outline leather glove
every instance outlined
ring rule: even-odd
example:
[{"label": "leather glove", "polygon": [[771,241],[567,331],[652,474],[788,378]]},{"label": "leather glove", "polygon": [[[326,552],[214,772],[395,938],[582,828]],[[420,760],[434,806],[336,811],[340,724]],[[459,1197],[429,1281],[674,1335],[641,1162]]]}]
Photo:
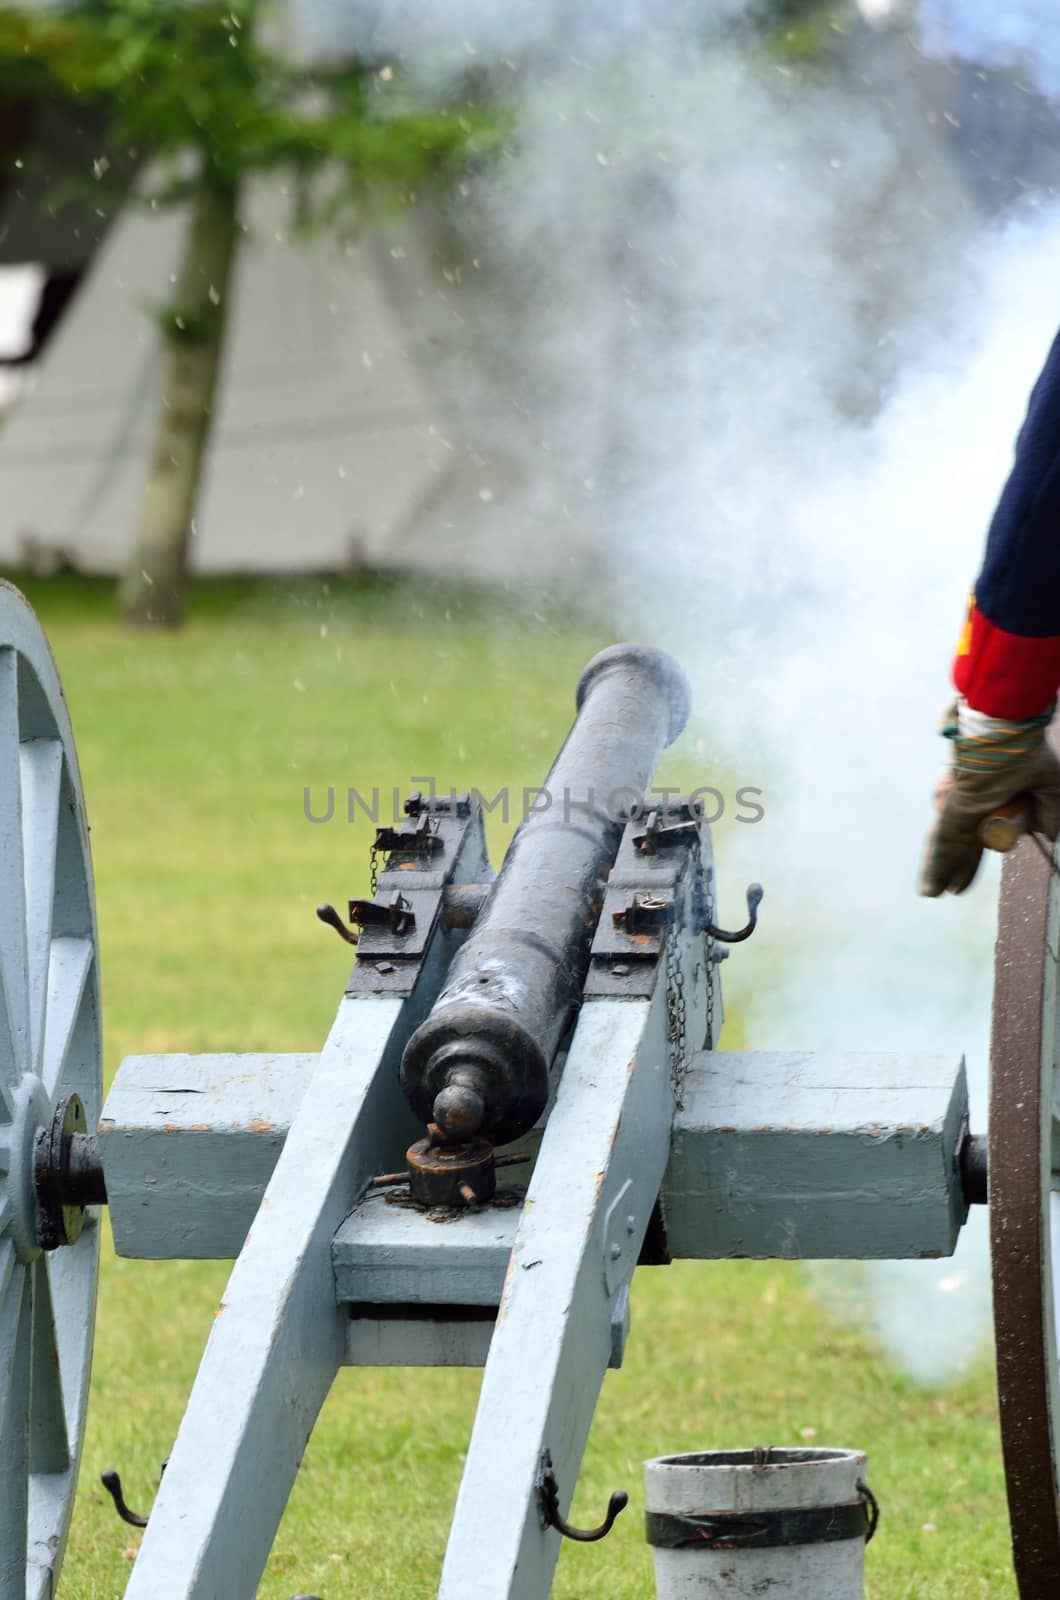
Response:
[{"label": "leather glove", "polygon": [[1060,763],[1046,740],[1046,730],[1053,713],[1053,706],[1040,717],[1016,722],[982,718],[983,732],[960,731],[957,705],[952,706],[941,732],[953,740],[953,760],[936,793],[938,815],[927,842],[919,885],[919,894],[930,897],[965,891],[974,879],[982,856],[979,825],[988,816],[1018,796],[1029,797],[1032,830],[1054,841],[1060,831]]}]

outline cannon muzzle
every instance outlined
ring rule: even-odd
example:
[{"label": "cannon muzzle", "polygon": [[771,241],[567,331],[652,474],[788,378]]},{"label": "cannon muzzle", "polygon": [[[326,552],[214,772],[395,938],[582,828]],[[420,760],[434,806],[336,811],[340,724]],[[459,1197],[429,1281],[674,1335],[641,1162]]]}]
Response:
[{"label": "cannon muzzle", "polygon": [[419,1120],[436,1124],[443,1142],[459,1143],[481,1135],[498,1144],[516,1139],[536,1122],[547,1103],[549,1068],[579,1004],[605,888],[626,821],[643,799],[662,751],[683,731],[690,707],[690,689],[683,671],[669,655],[655,648],[622,643],[591,659],[578,682],[576,719],[532,809],[516,833],[474,928],[452,963],[435,1007],[406,1044],[401,1067],[402,1088]]}]

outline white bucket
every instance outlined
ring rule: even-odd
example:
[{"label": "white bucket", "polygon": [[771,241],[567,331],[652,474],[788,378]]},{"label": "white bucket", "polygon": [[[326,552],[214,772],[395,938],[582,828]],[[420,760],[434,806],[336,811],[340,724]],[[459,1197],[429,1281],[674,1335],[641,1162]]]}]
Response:
[{"label": "white bucket", "polygon": [[867,1456],[849,1450],[776,1449],[696,1453],[656,1458],[645,1463],[647,1538],[652,1543],[658,1600],[755,1600],[764,1594],[779,1600],[863,1600],[865,1542],[875,1527],[875,1504],[864,1488]]}]

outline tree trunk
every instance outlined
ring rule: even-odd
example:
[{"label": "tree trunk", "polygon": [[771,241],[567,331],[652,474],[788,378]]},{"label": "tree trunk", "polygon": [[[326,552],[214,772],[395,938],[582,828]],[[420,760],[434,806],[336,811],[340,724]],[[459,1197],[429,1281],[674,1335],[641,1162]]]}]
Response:
[{"label": "tree trunk", "polygon": [[134,546],[120,586],[119,607],[124,622],[141,625],[176,626],[183,618],[187,572],[187,553],[197,495],[210,428],[228,307],[231,274],[239,228],[236,188],[204,180],[195,195],[173,301],[159,314],[166,355],[164,383],[154,451],[144,491]]}]

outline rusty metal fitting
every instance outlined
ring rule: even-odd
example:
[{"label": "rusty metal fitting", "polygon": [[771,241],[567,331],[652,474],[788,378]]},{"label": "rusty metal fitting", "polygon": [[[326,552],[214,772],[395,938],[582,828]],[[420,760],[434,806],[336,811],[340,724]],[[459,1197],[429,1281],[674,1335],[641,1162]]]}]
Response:
[{"label": "rusty metal fitting", "polygon": [[461,1207],[489,1202],[495,1194],[496,1180],[493,1143],[485,1139],[476,1139],[460,1144],[435,1143],[430,1136],[411,1145],[406,1153],[410,1193],[413,1201],[428,1207]]},{"label": "rusty metal fitting", "polygon": [[485,1117],[485,1096],[487,1092],[487,1078],[472,1064],[467,1067],[451,1069],[445,1086],[434,1099],[433,1122],[439,1129],[442,1141],[448,1144],[467,1143],[480,1133]]}]

